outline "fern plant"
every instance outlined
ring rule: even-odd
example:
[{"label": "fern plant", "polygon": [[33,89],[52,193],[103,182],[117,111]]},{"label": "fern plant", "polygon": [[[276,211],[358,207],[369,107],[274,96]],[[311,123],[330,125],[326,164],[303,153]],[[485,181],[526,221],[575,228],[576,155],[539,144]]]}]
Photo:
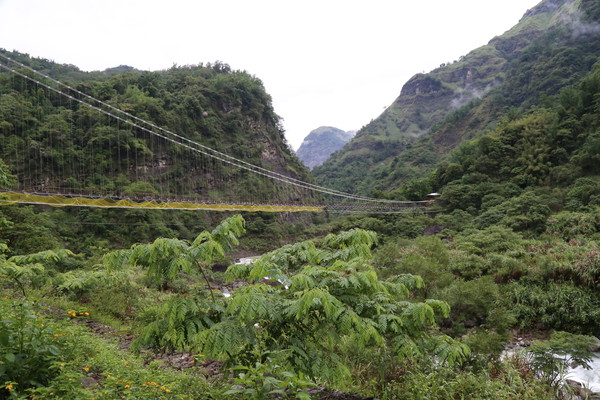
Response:
[{"label": "fern plant", "polygon": [[25,255],[14,256],[7,259],[4,256],[0,257],[0,276],[15,283],[23,297],[27,297],[26,286],[30,285],[36,287],[40,287],[47,280],[46,267],[51,267],[69,257],[74,256],[71,251],[64,249],[58,250],[49,250],[31,254]]},{"label": "fern plant", "polygon": [[147,270],[147,276],[164,290],[168,289],[170,285],[181,273],[190,273],[196,268],[203,272],[202,268],[203,264],[210,264],[220,257],[224,256],[226,251],[230,250],[232,246],[238,244],[237,237],[245,232],[244,221],[240,215],[235,215],[224,220],[211,232],[203,231],[191,244],[184,240],[168,238],[159,238],[150,244],[140,244],[132,246],[130,250],[121,250],[109,253],[103,257],[103,264],[110,269],[120,269],[126,265],[139,266]]},{"label": "fern plant", "polygon": [[418,276],[404,275],[381,281],[370,262],[371,250],[377,239],[373,232],[354,230],[336,235],[329,235],[319,244],[305,242],[268,253],[252,264],[231,266],[226,273],[228,279],[245,279],[249,284],[234,291],[231,297],[221,299],[215,303],[205,303],[202,298],[176,298],[155,310],[138,343],[171,350],[186,348],[216,359],[227,361],[231,365],[239,364],[249,368],[265,360],[257,359],[257,349],[262,349],[263,353],[278,354],[278,364],[313,378],[317,377],[332,382],[340,382],[349,376],[350,372],[343,361],[341,343],[351,341],[364,348],[392,347],[397,357],[406,358],[427,354],[435,355],[443,362],[458,363],[468,355],[468,348],[437,332],[436,319],[449,315],[449,306],[444,302],[433,300],[415,302],[410,299],[410,290],[424,286],[423,280]]}]

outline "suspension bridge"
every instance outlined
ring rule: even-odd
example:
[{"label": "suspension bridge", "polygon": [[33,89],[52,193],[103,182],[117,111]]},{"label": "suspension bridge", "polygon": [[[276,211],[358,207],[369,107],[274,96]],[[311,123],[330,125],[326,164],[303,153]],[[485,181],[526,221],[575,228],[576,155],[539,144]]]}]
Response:
[{"label": "suspension bridge", "polygon": [[15,184],[0,189],[0,204],[35,204],[57,206],[183,210],[277,212],[386,213],[427,212],[426,201],[399,201],[356,195],[314,184],[283,168],[266,168],[202,143],[202,134],[167,129],[154,122],[146,115],[135,115],[134,111],[85,93],[83,88],[70,86],[0,52],[0,106],[5,105],[0,113],[1,157],[17,177]]}]

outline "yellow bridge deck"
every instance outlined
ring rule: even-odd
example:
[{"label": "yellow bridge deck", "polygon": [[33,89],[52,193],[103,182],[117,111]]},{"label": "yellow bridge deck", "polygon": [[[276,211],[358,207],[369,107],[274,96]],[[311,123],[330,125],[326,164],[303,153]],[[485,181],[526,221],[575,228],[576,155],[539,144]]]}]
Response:
[{"label": "yellow bridge deck", "polygon": [[177,210],[231,211],[264,212],[323,212],[326,207],[320,206],[244,204],[217,204],[198,202],[160,201],[139,201],[128,199],[94,198],[79,196],[52,195],[15,192],[2,192],[0,195],[0,205],[13,204],[31,204],[46,205],[58,207],[73,206],[107,208],[127,208],[150,209]]}]

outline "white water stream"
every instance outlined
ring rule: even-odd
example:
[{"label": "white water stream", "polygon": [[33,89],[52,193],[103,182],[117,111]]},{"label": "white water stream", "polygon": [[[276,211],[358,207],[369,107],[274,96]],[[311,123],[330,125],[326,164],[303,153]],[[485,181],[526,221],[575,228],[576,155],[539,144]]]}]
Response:
[{"label": "white water stream", "polygon": [[235,263],[236,265],[239,264],[249,264],[253,263],[256,259],[260,257],[261,256],[250,256],[252,257],[248,257],[237,259]]},{"label": "white water stream", "polygon": [[594,353],[595,356],[590,364],[591,369],[584,369],[583,367],[579,366],[575,368],[571,368],[565,378],[582,383],[584,386],[594,392],[600,392],[600,353]]}]

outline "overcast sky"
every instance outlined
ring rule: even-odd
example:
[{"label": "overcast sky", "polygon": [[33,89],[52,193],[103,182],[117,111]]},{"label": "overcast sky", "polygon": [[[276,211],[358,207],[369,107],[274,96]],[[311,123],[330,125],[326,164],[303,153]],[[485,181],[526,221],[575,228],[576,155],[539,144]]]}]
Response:
[{"label": "overcast sky", "polygon": [[282,117],[288,141],[295,149],[312,129],[326,125],[346,130],[359,129],[380,114],[399,94],[403,84],[415,73],[431,71],[442,63],[455,60],[514,26],[526,11],[536,5],[538,0],[283,0],[0,0],[0,47],[77,66],[83,70],[99,70],[124,64],[145,70],[169,69],[173,64],[183,65],[220,60],[237,70],[245,70],[261,79],[273,100],[276,113]]}]

